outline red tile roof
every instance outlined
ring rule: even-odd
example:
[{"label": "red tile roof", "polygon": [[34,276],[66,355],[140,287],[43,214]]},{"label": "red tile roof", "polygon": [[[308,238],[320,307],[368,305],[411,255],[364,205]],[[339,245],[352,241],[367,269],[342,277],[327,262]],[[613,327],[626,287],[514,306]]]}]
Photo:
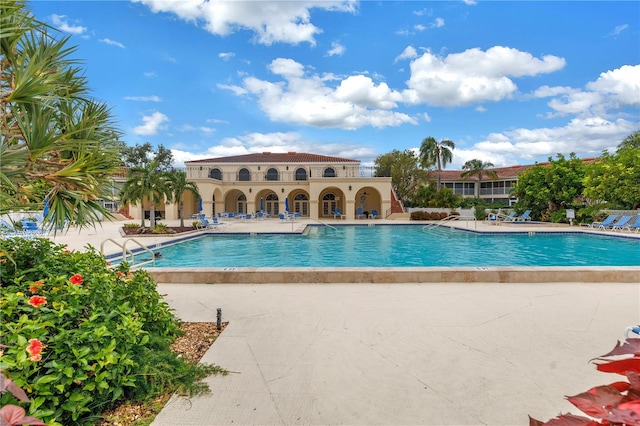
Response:
[{"label": "red tile roof", "polygon": [[[527,165],[517,165],[506,167],[488,169],[495,171],[499,180],[506,179],[511,179],[515,180],[521,172],[536,165],[537,164],[531,164]],[[441,170],[441,179],[450,181],[466,180],[460,176],[465,170]],[[437,171],[430,171],[428,175],[429,179],[437,179]],[[590,163],[595,161],[595,158],[585,158],[581,160],[586,163]],[[549,165],[549,162],[536,163],[543,166]],[[477,180],[477,176],[467,178],[467,180]],[[487,179],[492,180],[485,174],[483,174],[483,180]]]},{"label": "red tile roof", "polygon": [[355,160],[315,154],[291,152],[285,153],[279,153],[263,152],[263,153],[232,156],[206,159],[189,161],[185,162],[185,165],[203,163],[216,163],[220,164],[235,163],[247,164],[250,163],[266,163],[270,164],[283,163],[294,163],[298,164],[305,163],[354,163],[359,164],[360,160]]}]

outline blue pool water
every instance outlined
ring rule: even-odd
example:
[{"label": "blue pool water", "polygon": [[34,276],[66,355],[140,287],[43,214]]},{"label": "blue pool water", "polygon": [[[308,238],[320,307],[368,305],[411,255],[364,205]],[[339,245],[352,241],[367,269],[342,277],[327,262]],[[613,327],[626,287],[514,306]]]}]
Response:
[{"label": "blue pool water", "polygon": [[156,262],[156,267],[364,267],[511,266],[640,266],[640,240],[605,237],[575,233],[567,234],[479,234],[458,230],[440,229],[424,232],[420,226],[340,226],[335,229],[327,227],[311,227],[307,235],[232,235],[216,234],[161,248],[162,255]]}]

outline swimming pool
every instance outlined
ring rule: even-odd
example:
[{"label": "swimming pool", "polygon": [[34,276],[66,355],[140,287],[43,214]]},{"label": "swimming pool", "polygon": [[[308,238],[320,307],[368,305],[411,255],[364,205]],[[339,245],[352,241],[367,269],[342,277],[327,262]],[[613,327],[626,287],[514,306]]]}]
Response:
[{"label": "swimming pool", "polygon": [[528,266],[640,266],[640,241],[578,233],[536,233],[482,234],[445,228],[423,231],[422,227],[413,225],[308,227],[304,235],[209,235],[161,248],[162,257],[156,260],[156,268],[215,268],[344,267],[501,267]]}]

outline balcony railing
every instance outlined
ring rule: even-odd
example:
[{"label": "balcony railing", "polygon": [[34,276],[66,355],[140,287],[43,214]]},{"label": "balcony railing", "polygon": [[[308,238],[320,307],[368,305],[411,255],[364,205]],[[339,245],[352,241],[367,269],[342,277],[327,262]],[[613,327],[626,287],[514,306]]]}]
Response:
[{"label": "balcony railing", "polygon": [[[221,181],[236,182],[287,182],[306,181],[310,179],[341,179],[348,178],[350,179],[375,177],[375,167],[361,167],[357,170],[352,168],[348,169],[334,168],[335,176],[331,177],[324,177],[325,167],[307,169],[306,179],[300,179],[295,170],[283,171],[279,172],[277,179],[273,179],[273,175],[268,175],[266,170],[256,171],[251,171],[248,175],[244,175],[241,181],[239,172],[225,172],[221,173]],[[187,171],[187,178],[210,178],[209,173],[209,168],[200,170],[199,169],[189,168]]]}]

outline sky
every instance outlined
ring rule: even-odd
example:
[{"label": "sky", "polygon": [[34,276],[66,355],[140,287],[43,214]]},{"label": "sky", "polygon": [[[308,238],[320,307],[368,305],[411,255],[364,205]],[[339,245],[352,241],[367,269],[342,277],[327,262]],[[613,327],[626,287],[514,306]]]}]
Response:
[{"label": "sky", "polygon": [[190,160],[266,152],[306,152],[358,160],[371,166],[377,156],[396,150],[418,149],[424,137],[454,141],[453,161],[446,168],[453,171],[472,158],[490,162],[496,167],[529,164],[573,152],[580,158],[597,157],[605,150],[613,152],[622,139],[640,129],[640,1],[335,1],[329,0],[245,1],[196,0],[40,1],[26,3],[36,17],[59,30],[58,37],[68,36],[77,49],[72,56],[80,61],[95,99],[108,105],[127,145],[149,143],[171,149],[176,167]]}]

